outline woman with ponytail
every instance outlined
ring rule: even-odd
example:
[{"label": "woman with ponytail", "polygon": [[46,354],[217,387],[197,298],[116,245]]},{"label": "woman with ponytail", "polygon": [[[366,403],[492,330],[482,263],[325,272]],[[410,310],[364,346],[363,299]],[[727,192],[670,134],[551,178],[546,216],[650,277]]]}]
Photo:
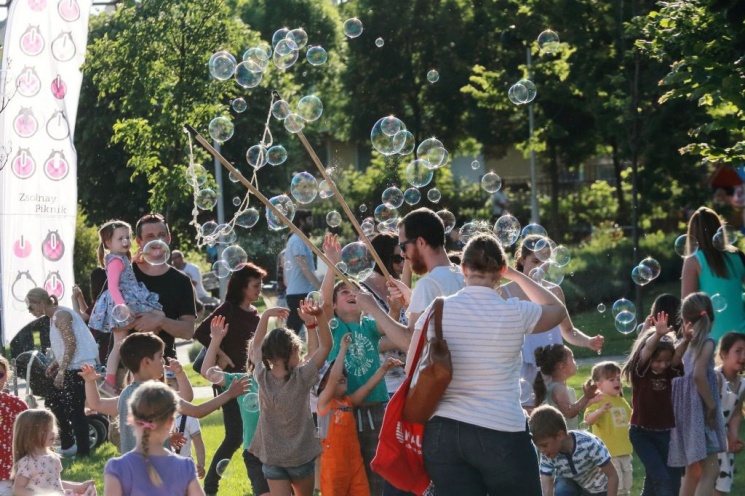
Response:
[{"label": "woman with ponytail", "polygon": [[672,399],[675,422],[671,435],[668,466],[686,468],[680,492],[682,496],[712,494],[719,474],[717,454],[727,450],[726,431],[718,392],[718,385],[714,367],[715,342],[710,335],[713,326],[714,314],[710,298],[703,292],[689,294],[682,302],[681,311],[684,333],[691,337],[687,351],[683,356],[684,376],[672,380]]},{"label": "woman with ponytail", "polygon": [[105,496],[127,496],[134,495],[165,496],[203,496],[204,492],[199,484],[195,465],[193,461],[169,451],[164,447],[164,443],[169,436],[177,413],[178,397],[167,385],[156,381],[148,381],[137,389],[129,403],[130,409],[129,423],[134,426],[137,439],[137,447],[132,451],[120,457],[109,460],[105,467],[104,476]]}]

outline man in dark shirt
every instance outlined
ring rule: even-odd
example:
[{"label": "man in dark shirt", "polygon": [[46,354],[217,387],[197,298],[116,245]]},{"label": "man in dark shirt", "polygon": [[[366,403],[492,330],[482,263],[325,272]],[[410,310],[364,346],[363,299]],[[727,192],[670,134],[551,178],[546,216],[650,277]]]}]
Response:
[{"label": "man in dark shirt", "polygon": [[133,268],[136,278],[146,286],[148,290],[159,295],[159,301],[162,305],[164,314],[157,312],[150,312],[138,315],[133,326],[136,331],[156,333],[165,343],[164,357],[176,359],[175,338],[192,339],[196,320],[195,294],[189,277],[167,264],[151,265],[141,257],[142,248],[149,242],[158,239],[170,244],[171,240],[169,228],[163,216],[159,214],[149,214],[140,218],[136,224],[136,239],[139,249],[134,258]]}]

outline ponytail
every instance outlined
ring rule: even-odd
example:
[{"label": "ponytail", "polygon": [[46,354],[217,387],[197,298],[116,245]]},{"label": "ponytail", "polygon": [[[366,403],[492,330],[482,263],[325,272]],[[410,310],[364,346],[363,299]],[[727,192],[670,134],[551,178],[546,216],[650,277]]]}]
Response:
[{"label": "ponytail", "polygon": [[149,477],[151,481],[155,487],[160,488],[164,485],[161,477],[157,470],[149,459],[148,454],[149,450],[149,446],[150,428],[145,426],[142,436],[142,444],[141,446]]},{"label": "ponytail", "polygon": [[546,398],[547,389],[543,375],[549,376],[553,376],[558,365],[566,359],[568,350],[563,344],[548,345],[550,346],[539,347],[534,351],[535,363],[539,368],[539,372],[534,380],[533,387],[535,398],[535,406],[540,405]]},{"label": "ponytail", "polygon": [[539,371],[533,383],[533,388],[535,400],[533,405],[538,406],[542,404],[546,398],[547,390],[543,376],[543,374]]},{"label": "ponytail", "polygon": [[684,322],[692,324],[693,337],[688,347],[694,350],[694,356],[697,357],[710,333],[713,325],[714,317],[713,307],[711,300],[707,294],[702,292],[690,293],[683,301],[681,307],[681,316]]},{"label": "ponytail", "polygon": [[100,267],[105,267],[105,262],[104,264],[105,256],[105,247],[103,241],[100,241],[97,250],[97,258]]}]

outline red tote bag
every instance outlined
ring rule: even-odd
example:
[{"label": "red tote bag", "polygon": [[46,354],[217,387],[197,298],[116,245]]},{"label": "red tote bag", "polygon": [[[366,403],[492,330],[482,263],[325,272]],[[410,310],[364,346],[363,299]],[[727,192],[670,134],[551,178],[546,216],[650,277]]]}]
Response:
[{"label": "red tote bag", "polygon": [[[376,453],[370,468],[398,489],[421,495],[426,493],[431,481],[425,467],[422,452],[422,443],[425,425],[419,423],[405,422],[402,417],[413,374],[416,370],[416,365],[411,368],[409,374],[390,400],[386,408],[380,434]],[[418,364],[426,337],[429,321],[429,316],[424,325],[420,341],[417,347],[413,363]]]}]

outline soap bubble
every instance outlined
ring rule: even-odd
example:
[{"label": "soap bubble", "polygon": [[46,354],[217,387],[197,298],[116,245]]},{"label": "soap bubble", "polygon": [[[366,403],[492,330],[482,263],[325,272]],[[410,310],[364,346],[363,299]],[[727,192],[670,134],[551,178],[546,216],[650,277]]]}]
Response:
[{"label": "soap bubble", "polygon": [[289,29],[285,27],[279,29],[273,34],[272,39],[272,46],[274,46],[276,51],[276,45],[281,41],[285,40],[289,31]]},{"label": "soap bubble", "polygon": [[377,228],[380,233],[397,233],[397,219],[389,219],[389,220],[378,223]]},{"label": "soap bubble", "polygon": [[250,228],[254,227],[257,223],[259,219],[260,215],[256,208],[250,207],[244,211],[239,214],[236,218],[236,225],[246,228]]},{"label": "soap bubble", "polygon": [[508,91],[508,98],[511,103],[519,105],[526,103],[529,95],[528,89],[524,87],[521,83],[516,83],[510,87]]},{"label": "soap bubble", "polygon": [[231,245],[224,249],[221,255],[221,259],[226,262],[229,270],[234,271],[238,270],[244,266],[248,261],[248,256],[244,249],[238,245]]},{"label": "soap bubble", "polygon": [[311,203],[316,197],[318,193],[318,183],[315,177],[311,174],[307,172],[300,172],[294,176],[291,182],[290,191],[292,195],[298,203],[305,204]]},{"label": "soap bubble", "polygon": [[304,48],[307,44],[308,40],[308,36],[306,32],[303,28],[297,28],[292,30],[286,35],[286,39],[289,45],[295,50]]},{"label": "soap bubble", "polygon": [[217,201],[217,193],[213,190],[209,188],[205,188],[198,191],[195,196],[194,202],[197,207],[202,210],[211,210],[216,205]]},{"label": "soap bubble", "polygon": [[409,130],[403,130],[396,133],[396,140],[404,138],[404,145],[398,153],[402,156],[410,155],[414,150],[415,146],[415,137]]},{"label": "soap bubble", "polygon": [[428,70],[427,76],[426,76],[429,83],[435,83],[439,81],[439,74],[437,70],[433,69],[429,71]]},{"label": "soap bubble", "polygon": [[481,182],[481,186],[486,192],[491,193],[495,193],[501,188],[502,184],[502,180],[500,176],[494,172],[488,172],[482,177]]},{"label": "soap bubble", "polygon": [[221,233],[217,239],[217,243],[227,245],[231,244],[235,242],[237,238],[237,234],[230,225],[226,224],[221,224]]},{"label": "soap bubble", "polygon": [[244,112],[247,108],[247,104],[244,98],[235,98],[231,103],[232,108],[235,112],[240,113]]},{"label": "soap bubble", "polygon": [[160,239],[154,239],[145,244],[142,250],[142,257],[149,265],[157,266],[165,264],[170,257],[170,250],[168,244],[164,241]]},{"label": "soap bubble", "polygon": [[292,269],[293,265],[291,261],[285,261],[283,266],[284,268],[284,270],[288,271]]},{"label": "soap bubble", "polygon": [[440,201],[441,197],[442,196],[440,191],[436,188],[431,188],[427,193],[427,197],[429,201],[433,203],[437,203]]},{"label": "soap bubble", "polygon": [[520,235],[521,230],[521,226],[517,218],[511,215],[507,214],[497,219],[493,228],[493,231],[500,243],[504,247],[511,246],[516,242]]},{"label": "soap bubble", "polygon": [[640,267],[644,266],[649,270],[650,280],[656,279],[660,275],[661,271],[661,266],[659,262],[655,259],[651,257],[647,257],[639,263]]},{"label": "soap bubble", "polygon": [[728,304],[725,298],[721,294],[717,293],[711,297],[712,308],[715,312],[720,313],[727,309]]},{"label": "soap bubble", "polygon": [[642,265],[638,265],[632,269],[631,273],[631,277],[634,283],[640,286],[643,286],[649,283],[653,279],[652,275],[652,271],[647,267]]},{"label": "soap bubble", "polygon": [[264,166],[267,162],[267,151],[266,147],[260,144],[251,146],[246,153],[246,159],[249,165],[255,169],[259,169]]},{"label": "soap bubble", "polygon": [[132,316],[132,312],[126,304],[118,304],[113,307],[112,312],[112,317],[115,322],[121,324],[129,321]]},{"label": "soap bubble", "polygon": [[213,384],[221,384],[225,378],[225,374],[223,370],[218,366],[211,366],[204,375],[206,379]]},{"label": "soap bubble", "polygon": [[283,122],[287,131],[294,134],[300,132],[304,129],[305,125],[304,119],[299,115],[294,113],[290,113]]},{"label": "soap bubble", "polygon": [[365,236],[369,237],[373,235],[375,230],[375,226],[371,219],[367,219],[362,222],[360,226],[362,231]]},{"label": "soap bubble", "polygon": [[553,53],[557,51],[560,46],[560,42],[558,34],[552,30],[548,29],[540,33],[537,39],[538,45],[540,50],[545,53]]},{"label": "soap bubble", "polygon": [[345,273],[347,272],[348,268],[345,262],[338,262],[336,265],[336,267],[340,272]]},{"label": "soap bubble", "polygon": [[397,209],[389,207],[383,204],[378,205],[374,211],[374,217],[377,222],[384,222],[388,221],[392,219],[398,219],[399,215]]},{"label": "soap bubble", "polygon": [[535,98],[537,94],[536,86],[531,80],[525,79],[521,79],[517,83],[524,87],[527,93],[525,96],[525,101],[522,103],[527,103],[532,102]]},{"label": "soap bubble", "polygon": [[323,114],[323,106],[321,100],[314,95],[308,95],[300,99],[296,107],[297,113],[305,122],[314,122]]},{"label": "soap bubble", "polygon": [[233,55],[226,51],[218,51],[211,56],[208,63],[210,73],[215,79],[222,80],[226,80],[233,76],[235,69],[236,61]]},{"label": "soap bubble", "polygon": [[637,323],[635,314],[627,310],[623,310],[616,315],[615,320],[615,324],[616,328],[620,333],[625,334],[630,334],[635,331]]},{"label": "soap bubble", "polygon": [[725,224],[717,229],[716,233],[712,236],[712,243],[715,248],[721,251],[725,250],[730,246],[734,245],[737,241],[739,236],[735,228]]},{"label": "soap bubble", "polygon": [[474,160],[471,162],[471,166],[472,170],[476,170],[479,169],[481,164],[480,163],[478,160]]},{"label": "soap bubble", "polygon": [[246,411],[251,412],[258,412],[260,407],[259,404],[259,395],[255,393],[247,393],[243,399],[243,406]]},{"label": "soap bubble", "polygon": [[355,38],[361,35],[364,29],[362,23],[359,19],[355,18],[350,18],[345,21],[343,25],[343,30],[345,35],[349,38]]},{"label": "soap bubble", "polygon": [[250,61],[244,61],[237,65],[235,71],[235,80],[238,85],[245,88],[253,88],[259,85],[263,78],[263,73],[256,70],[257,68],[256,64]]},{"label": "soap bubble", "polygon": [[399,188],[395,187],[390,187],[383,191],[382,198],[382,203],[391,208],[397,208],[401,207],[404,201],[404,194]]},{"label": "soap bubble", "polygon": [[214,262],[211,269],[219,279],[227,278],[231,273],[231,272],[227,264],[224,260],[219,260]]},{"label": "soap bubble", "polygon": [[342,220],[342,218],[340,214],[336,211],[331,211],[327,213],[326,217],[326,221],[329,226],[333,228],[337,227],[341,224]]},{"label": "soap bubble", "polygon": [[287,41],[288,40],[282,40],[276,45],[273,57],[273,62],[278,69],[283,70],[287,69],[295,64],[299,56],[299,50],[291,48]]},{"label": "soap bubble", "polygon": [[195,183],[199,186],[203,185],[207,181],[209,174],[203,166],[199,164],[193,164],[186,168],[185,174],[189,182],[193,184]]},{"label": "soap bubble", "polygon": [[327,199],[333,196],[333,191],[328,181],[324,179],[319,184],[319,196],[323,199]]},{"label": "soap bubble", "polygon": [[428,161],[421,159],[417,159],[410,162],[405,169],[405,174],[407,182],[416,188],[424,187],[430,183],[434,175],[432,168]]},{"label": "soap bubble", "polygon": [[612,312],[615,319],[620,312],[625,311],[629,312],[636,315],[636,308],[634,304],[630,301],[624,298],[615,301],[612,307]]},{"label": "soap bubble", "polygon": [[556,265],[563,267],[567,265],[571,259],[571,255],[568,248],[563,245],[559,245],[552,250],[551,258]]},{"label": "soap bubble", "polygon": [[218,226],[216,222],[212,221],[207,221],[201,225],[201,232],[202,236],[208,237],[214,235],[216,231]]},{"label": "soap bubble", "polygon": [[604,313],[606,311],[606,307],[604,303],[599,303],[597,307],[597,311],[600,313]]},{"label": "soap bubble", "polygon": [[266,159],[269,164],[273,166],[281,165],[283,163],[287,160],[287,152],[285,148],[281,145],[275,145],[268,149],[266,155]]},{"label": "soap bubble", "polygon": [[404,197],[404,201],[409,205],[415,205],[419,203],[421,199],[421,192],[417,188],[411,187],[406,190],[403,195]]},{"label": "soap bubble", "polygon": [[456,219],[453,213],[446,209],[441,210],[436,212],[436,213],[440,218],[443,222],[445,230],[445,234],[448,234],[454,227],[456,223]]},{"label": "soap bubble", "polygon": [[305,298],[305,299],[307,303],[314,303],[318,305],[319,307],[323,306],[324,302],[323,294],[317,291],[310,291]]},{"label": "soap bubble", "polygon": [[216,465],[216,472],[219,477],[227,477],[228,473],[229,473],[230,459],[224,459],[219,461]]},{"label": "soap bubble", "polygon": [[242,199],[238,196],[235,196],[232,201],[233,205],[237,207],[242,203]]},{"label": "soap bubble", "polygon": [[555,242],[549,238],[546,237],[537,239],[524,241],[524,245],[535,251],[536,258],[542,262],[548,262],[552,260],[553,251],[557,246]]},{"label": "soap bubble", "polygon": [[674,245],[675,252],[680,256],[684,258],[688,258],[695,255],[699,248],[699,244],[695,237],[686,235],[681,235],[675,240]]},{"label": "soap bubble", "polygon": [[459,231],[460,239],[463,243],[467,243],[472,237],[483,232],[487,230],[485,224],[477,221],[473,221],[464,224]]},{"label": "soap bubble", "polygon": [[361,213],[365,213],[367,210],[367,206],[366,204],[363,204],[359,205],[359,210]]},{"label": "soap bubble", "polygon": [[536,235],[546,237],[548,232],[540,225],[535,223],[531,223],[525,226],[524,226],[521,232],[521,236],[526,237],[532,235]]},{"label": "soap bubble", "polygon": [[375,41],[375,45],[379,48],[384,46],[384,40],[382,37],[378,37]]},{"label": "soap bubble", "polygon": [[432,169],[436,169],[445,165],[449,155],[441,141],[435,138],[428,138],[420,143],[417,149],[417,156],[427,162]]},{"label": "soap bubble", "polygon": [[267,68],[271,54],[271,48],[265,45],[265,49],[258,47],[249,48],[243,55],[243,60],[252,63],[251,68],[260,72],[263,72]]},{"label": "soap bubble", "polygon": [[544,268],[545,274],[543,280],[544,284],[549,283],[556,285],[561,285],[564,279],[564,273],[563,269],[557,265],[548,263]]},{"label": "soap bubble", "polygon": [[319,46],[313,46],[309,47],[306,53],[306,59],[311,65],[315,66],[319,66],[323,64],[327,61],[328,57],[327,52],[323,47]]},{"label": "soap bubble", "polygon": [[224,143],[232,137],[234,132],[234,125],[227,117],[216,117],[209,123],[208,130],[210,137],[217,142]]},{"label": "soap bubble", "polygon": [[347,265],[347,274],[352,277],[364,278],[371,272],[374,266],[374,259],[370,255],[365,244],[361,242],[354,242],[346,245],[342,248],[341,255],[342,261]]},{"label": "soap bubble", "polygon": [[[291,199],[288,196],[283,194],[274,197],[270,199],[270,203],[286,217],[290,221],[294,220],[295,210],[295,206]],[[267,207],[266,210],[266,216],[269,229],[276,231],[282,230],[287,228],[279,217]]]},{"label": "soap bubble", "polygon": [[[374,149],[380,153],[387,156],[401,152],[407,140],[407,135],[402,132],[407,129],[402,121],[392,116],[388,116],[380,119],[375,123],[371,131],[371,143]],[[399,130],[393,134],[388,134],[393,127]],[[386,125],[385,131],[383,128],[384,121]]]},{"label": "soap bubble", "polygon": [[271,109],[272,115],[276,118],[280,120],[284,120],[291,113],[289,104],[283,100],[276,100],[272,105]]}]

